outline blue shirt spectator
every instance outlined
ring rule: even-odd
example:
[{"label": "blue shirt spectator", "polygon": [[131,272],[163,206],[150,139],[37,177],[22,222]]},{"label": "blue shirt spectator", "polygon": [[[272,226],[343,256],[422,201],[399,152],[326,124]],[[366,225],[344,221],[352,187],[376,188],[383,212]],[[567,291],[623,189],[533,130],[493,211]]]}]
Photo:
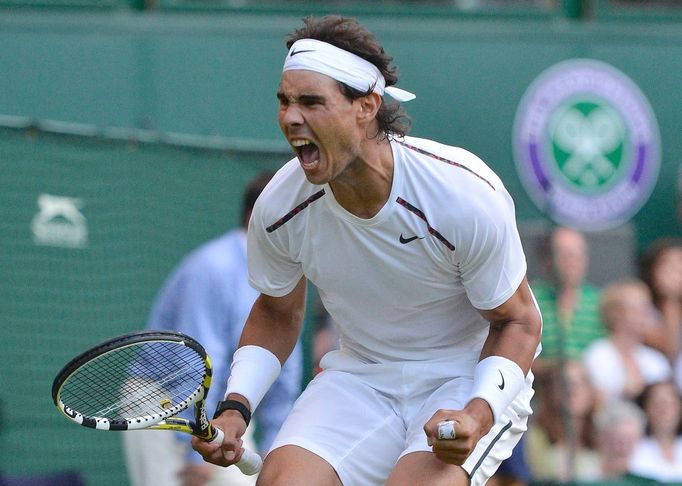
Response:
[{"label": "blue shirt spectator", "polygon": [[[187,255],[171,275],[158,295],[151,313],[148,327],[152,329],[168,329],[183,332],[200,342],[208,352],[213,366],[212,386],[206,401],[206,409],[210,416],[223,395],[233,355],[237,347],[247,317],[258,293],[248,284],[246,250],[246,231],[240,228],[229,232],[220,237],[206,243]],[[301,391],[302,361],[300,344],[284,365],[280,376],[254,413],[254,418],[259,430],[258,445],[260,451],[266,452],[295,400]],[[201,456],[190,449],[194,462],[202,461]],[[189,442],[190,436],[183,434],[177,435]]]},{"label": "blue shirt spectator", "polygon": [[[241,228],[230,231],[202,245],[186,255],[169,276],[155,299],[148,322],[148,328],[178,331],[190,336],[202,344],[210,357],[213,367],[212,384],[206,402],[207,415],[212,416],[218,401],[223,399],[234,352],[237,348],[246,319],[259,293],[248,284],[246,248],[246,230],[251,211],[258,196],[273,174],[264,172],[248,185],[243,196]],[[243,475],[236,467],[225,468],[205,463],[199,454],[192,450],[189,434],[151,431],[142,430],[123,435],[126,464],[131,486],[212,486],[228,484],[232,486],[255,486],[256,477]],[[281,374],[254,414],[254,422],[244,436],[244,447],[266,453],[302,388],[302,348],[298,344],[282,368]],[[154,373],[153,361],[146,364],[140,362],[143,373]],[[189,409],[181,415],[189,419],[194,419]],[[254,443],[253,426],[258,432]]]}]

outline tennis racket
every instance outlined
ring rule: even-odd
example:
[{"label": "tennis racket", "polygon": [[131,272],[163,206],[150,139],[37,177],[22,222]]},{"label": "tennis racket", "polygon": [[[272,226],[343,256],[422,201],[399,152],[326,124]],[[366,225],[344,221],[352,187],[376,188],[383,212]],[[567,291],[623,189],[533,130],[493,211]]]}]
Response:
[{"label": "tennis racket", "polygon": [[[70,361],[57,375],[52,385],[52,397],[57,408],[69,419],[83,426],[95,429],[121,431],[143,429],[173,430],[188,433],[213,443],[222,443],[224,432],[210,424],[205,411],[205,400],[211,384],[212,370],[210,359],[205,350],[197,341],[179,332],[161,331],[143,331],[117,337],[106,341],[84,352]],[[262,466],[262,458],[254,451],[244,450],[241,460],[236,465],[246,476],[258,473]],[[194,405],[194,421],[175,416]]]}]

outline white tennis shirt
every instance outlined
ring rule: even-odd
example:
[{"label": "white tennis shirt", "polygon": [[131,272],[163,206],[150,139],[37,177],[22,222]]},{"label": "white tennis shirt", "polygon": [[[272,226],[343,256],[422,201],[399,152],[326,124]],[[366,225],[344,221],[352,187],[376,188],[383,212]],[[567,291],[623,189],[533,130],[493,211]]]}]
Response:
[{"label": "white tennis shirt", "polygon": [[292,291],[303,274],[318,288],[321,300],[338,327],[341,349],[369,362],[439,360],[460,361],[473,371],[490,325],[474,308],[491,309],[505,302],[519,286],[526,272],[526,261],[516,226],[513,201],[496,174],[480,159],[466,150],[412,137],[392,142],[394,172],[390,196],[382,209],[371,219],[357,218],[338,204],[329,185],[313,185],[307,181],[297,159],[293,159],[277,172],[256,203],[248,232],[248,254],[250,282],[261,293],[280,297]]}]

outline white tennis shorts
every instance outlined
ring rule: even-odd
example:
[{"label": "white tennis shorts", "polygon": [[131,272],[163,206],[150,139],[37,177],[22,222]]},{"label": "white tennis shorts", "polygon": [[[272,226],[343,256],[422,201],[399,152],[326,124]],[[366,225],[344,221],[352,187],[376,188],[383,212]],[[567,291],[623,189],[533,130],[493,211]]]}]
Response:
[{"label": "white tennis shorts", "polygon": [[[442,361],[370,364],[364,363],[340,351],[332,351],[323,358],[321,366],[324,370],[313,379],[297,401],[275,440],[270,450],[286,445],[296,445],[311,451],[325,460],[335,469],[344,486],[383,486],[398,460],[408,453],[419,451],[431,451],[422,427],[438,409],[462,409],[472,386],[472,377],[452,378],[453,372],[463,364]],[[527,387],[480,441],[463,466],[470,476],[472,485],[484,484],[497,469],[500,463],[509,456],[526,428],[528,417],[531,413],[532,384],[533,376],[529,374]],[[475,363],[469,363],[465,369],[473,370]]]}]

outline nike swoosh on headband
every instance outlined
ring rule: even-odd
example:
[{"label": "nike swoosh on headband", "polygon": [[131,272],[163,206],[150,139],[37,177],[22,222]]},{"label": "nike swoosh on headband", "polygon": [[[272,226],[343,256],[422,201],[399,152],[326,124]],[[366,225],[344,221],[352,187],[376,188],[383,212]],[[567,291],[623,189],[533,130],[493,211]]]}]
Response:
[{"label": "nike swoosh on headband", "polygon": [[311,52],[315,52],[312,50],[300,50],[294,51],[293,49],[289,55],[290,57],[294,57],[292,56],[302,53]]},{"label": "nike swoosh on headband", "polygon": [[362,91],[366,91],[371,88],[382,97],[386,93],[396,100],[401,102],[415,99],[416,95],[403,89],[392,86],[385,87],[386,81],[378,68],[370,62],[357,55],[328,43],[312,39],[299,39],[291,47],[284,63],[283,71],[300,69],[317,72],[326,75],[351,87]]}]

